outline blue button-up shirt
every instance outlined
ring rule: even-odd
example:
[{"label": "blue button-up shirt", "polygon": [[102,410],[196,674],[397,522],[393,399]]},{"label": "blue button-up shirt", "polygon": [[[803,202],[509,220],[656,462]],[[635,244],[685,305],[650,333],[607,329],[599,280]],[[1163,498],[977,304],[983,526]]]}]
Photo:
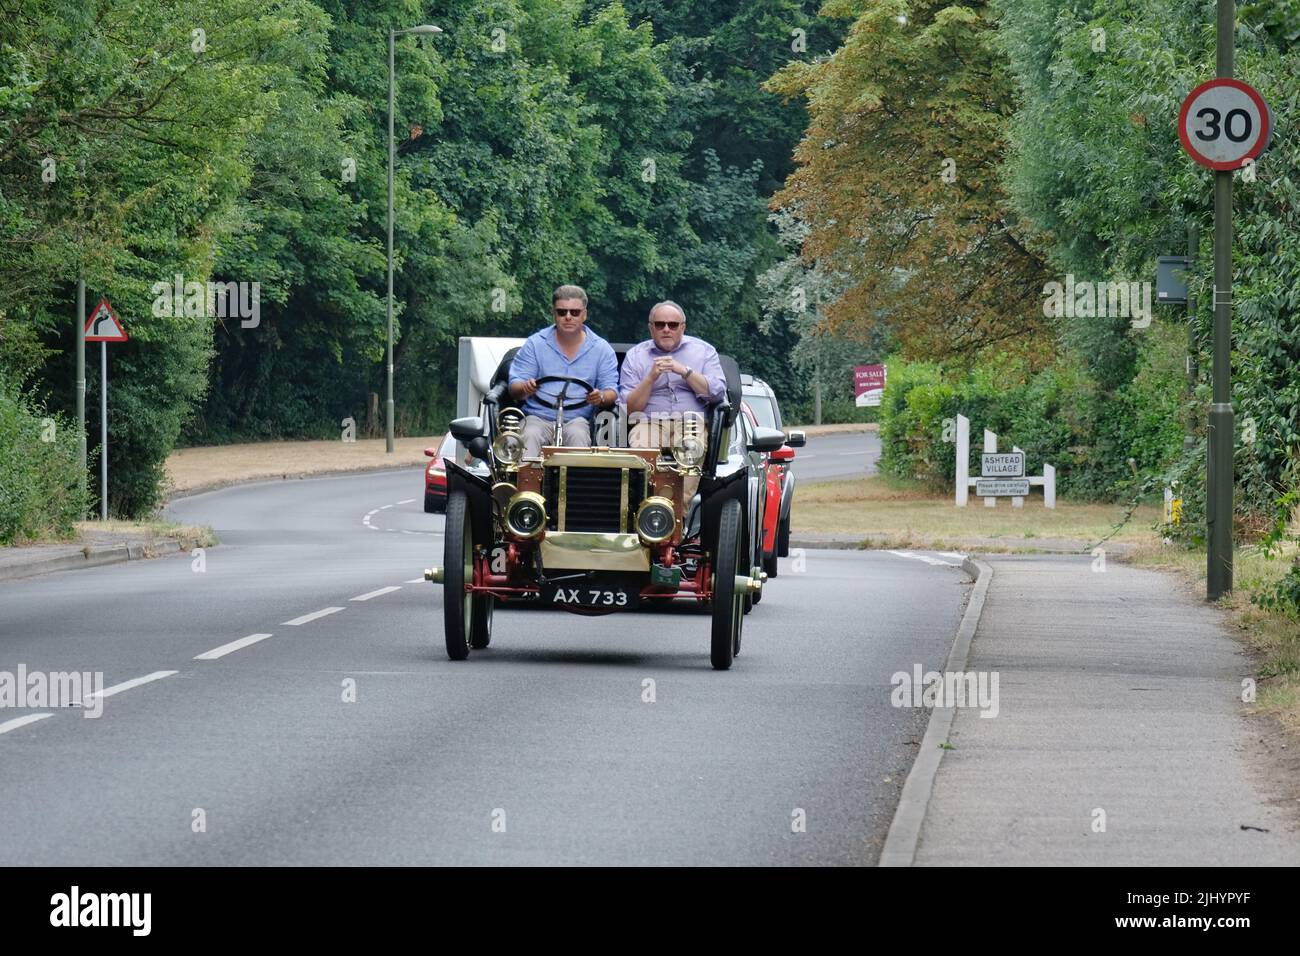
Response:
[{"label": "blue button-up shirt", "polygon": [[[618,369],[616,356],[610,344],[588,326],[584,326],[585,337],[576,355],[571,360],[558,346],[555,326],[550,326],[529,337],[514,358],[510,367],[509,380],[513,382],[555,375],[581,379],[600,390],[618,389]],[[585,400],[586,394],[581,388],[570,383],[551,382],[541,385],[537,394],[526,399],[522,406],[525,413],[553,419],[556,411],[540,403],[536,396],[541,395],[555,402],[567,386],[567,402]],[[565,412],[566,419],[577,416],[591,418],[594,407],[585,403],[582,408]]]},{"label": "blue button-up shirt", "polygon": [[704,412],[709,404],[721,401],[726,394],[726,380],[716,349],[701,339],[684,334],[676,349],[671,352],[664,352],[651,340],[639,343],[625,354],[621,371],[620,402],[626,404],[628,395],[648,376],[655,359],[670,356],[700,374],[708,381],[709,389],[706,398],[702,398],[679,376],[673,373],[664,373],[654,382],[643,411],[647,414],[660,413]]}]

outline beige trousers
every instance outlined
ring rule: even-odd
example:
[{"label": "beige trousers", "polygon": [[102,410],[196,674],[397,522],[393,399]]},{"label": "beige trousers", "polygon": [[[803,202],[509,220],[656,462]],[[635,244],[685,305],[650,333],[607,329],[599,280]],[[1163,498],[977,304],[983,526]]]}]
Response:
[{"label": "beige trousers", "polygon": [[[682,424],[683,414],[660,415],[657,414],[640,419],[629,431],[629,448],[654,448],[665,449],[670,448],[682,437]],[[700,476],[688,475],[683,477],[683,492],[685,504],[689,504],[697,491],[700,480]],[[683,413],[697,416],[699,423],[698,435],[707,445],[708,431],[703,416],[696,413]]]}]

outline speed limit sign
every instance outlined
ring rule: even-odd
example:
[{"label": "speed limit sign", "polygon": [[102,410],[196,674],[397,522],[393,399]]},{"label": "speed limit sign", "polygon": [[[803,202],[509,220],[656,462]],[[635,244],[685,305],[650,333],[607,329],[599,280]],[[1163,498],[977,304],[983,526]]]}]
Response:
[{"label": "speed limit sign", "polygon": [[1263,97],[1251,86],[1235,79],[1219,78],[1202,84],[1194,89],[1183,102],[1179,116],[1179,137],[1184,148],[1195,161],[1211,169],[1221,171],[1239,169],[1245,161],[1256,157],[1267,147],[1271,131],[1271,115]]}]

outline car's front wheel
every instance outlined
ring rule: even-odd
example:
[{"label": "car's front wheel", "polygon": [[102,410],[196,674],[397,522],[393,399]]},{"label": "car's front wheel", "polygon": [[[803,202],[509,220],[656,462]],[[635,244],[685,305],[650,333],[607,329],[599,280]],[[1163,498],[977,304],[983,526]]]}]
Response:
[{"label": "car's front wheel", "polygon": [[476,594],[465,589],[473,581],[473,533],[467,498],[462,490],[449,494],[444,532],[444,628],[447,655],[452,660],[465,660],[471,648],[482,649],[490,644],[493,596]]},{"label": "car's front wheel", "polygon": [[713,549],[713,577],[711,659],[714,669],[724,670],[729,669],[739,648],[743,623],[743,591],[736,586],[736,576],[748,573],[743,545],[742,511],[740,501],[730,500],[723,504],[720,515],[717,540]]},{"label": "car's front wheel", "polygon": [[778,527],[777,544],[776,552],[778,557],[788,557],[790,548],[790,514],[780,519]]}]

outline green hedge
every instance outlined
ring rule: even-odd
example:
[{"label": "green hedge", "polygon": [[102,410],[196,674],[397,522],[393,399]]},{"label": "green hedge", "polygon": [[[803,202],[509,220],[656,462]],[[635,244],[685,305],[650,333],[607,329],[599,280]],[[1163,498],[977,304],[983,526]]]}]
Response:
[{"label": "green hedge", "polygon": [[70,537],[74,530],[74,523],[86,516],[88,499],[79,464],[79,444],[75,429],[60,418],[49,415],[0,373],[0,546],[48,537]]},{"label": "green hedge", "polygon": [[984,428],[997,432],[1001,451],[1017,446],[1025,451],[1027,473],[1040,475],[1044,462],[1056,466],[1059,494],[1087,499],[1113,499],[1129,493],[1135,484],[1129,458],[1142,473],[1156,474],[1170,467],[1182,446],[1184,410],[1180,362],[1175,341],[1177,330],[1156,331],[1143,343],[1138,376],[1114,393],[1101,393],[1079,366],[1062,361],[1039,371],[1029,371],[1022,360],[1000,355],[968,371],[953,371],[934,364],[891,360],[889,381],[881,411],[882,472],[950,491],[955,478],[956,415],[963,414],[971,421],[971,475],[978,475]]}]

